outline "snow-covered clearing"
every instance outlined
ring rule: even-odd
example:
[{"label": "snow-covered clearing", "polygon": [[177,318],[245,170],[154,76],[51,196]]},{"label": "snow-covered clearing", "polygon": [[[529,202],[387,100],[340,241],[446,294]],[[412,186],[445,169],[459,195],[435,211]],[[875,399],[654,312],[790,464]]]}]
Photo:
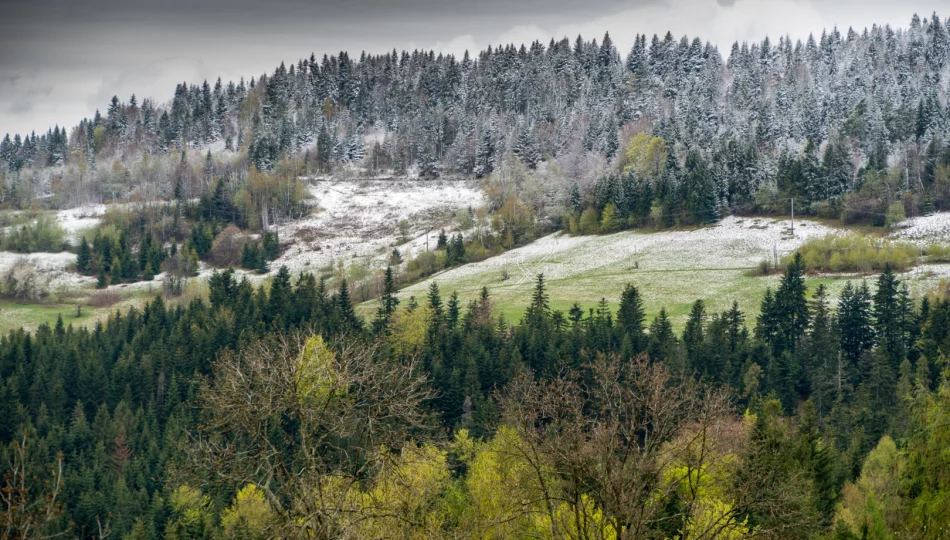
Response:
[{"label": "snow-covered clearing", "polygon": [[899,224],[897,229],[892,235],[893,237],[909,241],[922,246],[937,243],[950,243],[950,212],[942,212],[930,215],[911,218]]},{"label": "snow-covered clearing", "polygon": [[73,289],[86,286],[95,283],[95,279],[90,277],[78,275],[71,267],[76,263],[76,255],[70,252],[21,254],[4,251],[0,251],[0,276],[5,276],[12,267],[19,261],[24,261],[34,265],[39,277],[48,285],[48,289],[54,291],[64,289]]},{"label": "snow-covered clearing", "polygon": [[405,218],[410,226],[410,241],[398,246],[405,259],[426,248],[426,231],[432,231],[431,240],[433,247],[440,227],[451,228],[456,211],[485,205],[482,193],[476,183],[463,181],[413,180],[400,179],[382,180],[314,180],[309,189],[316,207],[311,214],[303,219],[278,225],[279,233],[284,249],[281,257],[271,263],[272,272],[285,264],[292,273],[314,271],[342,260],[346,264],[359,262],[382,266],[394,246],[399,243],[398,223]]},{"label": "snow-covered clearing", "polygon": [[57,212],[57,221],[66,234],[67,240],[71,243],[76,243],[80,238],[81,231],[97,226],[106,212],[107,206],[104,204],[94,204],[92,205],[86,205],[64,210]]}]

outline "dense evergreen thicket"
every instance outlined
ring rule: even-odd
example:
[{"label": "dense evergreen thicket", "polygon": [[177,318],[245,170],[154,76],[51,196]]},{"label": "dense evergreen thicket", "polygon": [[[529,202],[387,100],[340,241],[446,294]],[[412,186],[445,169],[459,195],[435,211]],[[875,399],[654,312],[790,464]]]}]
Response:
[{"label": "dense evergreen thicket", "polygon": [[[611,370],[640,365],[630,377],[653,365],[669,374],[659,389],[702,380],[679,397],[697,395],[704,388],[732,389],[729,419],[745,409],[759,419],[729,444],[740,444],[749,451],[724,481],[738,487],[747,473],[785,478],[773,495],[805,516],[797,526],[759,509],[760,500],[727,503],[733,525],[776,537],[803,537],[836,530],[845,537],[871,525],[920,537],[941,537],[918,527],[939,519],[914,505],[940,503],[948,488],[923,465],[943,456],[933,438],[947,438],[947,427],[914,420],[946,412],[946,359],[950,342],[950,300],[911,301],[906,288],[888,268],[873,284],[848,284],[834,309],[823,287],[807,295],[801,258],[791,261],[778,288],[765,294],[760,315],[752,322],[736,307],[724,313],[708,313],[699,299],[679,336],[664,311],[648,324],[637,288],[626,287],[616,313],[603,306],[585,313],[576,306],[567,313],[552,310],[540,275],[524,319],[513,325],[493,313],[489,291],[465,307],[433,285],[426,299],[398,299],[390,278],[372,325],[355,314],[345,281],[334,295],[308,274],[294,282],[283,268],[268,289],[236,281],[230,271],[211,277],[209,301],[169,309],[160,298],[88,330],[56,325],[31,334],[21,330],[0,338],[0,432],[7,469],[23,440],[28,447],[29,500],[43,501],[45,468],[62,456],[61,516],[43,525],[52,530],[75,524],[70,534],[91,538],[106,524],[117,537],[157,537],[188,526],[182,499],[193,489],[207,515],[201,538],[228,527],[228,506],[243,483],[216,483],[213,470],[206,470],[208,484],[186,484],[195,465],[189,449],[209,418],[201,405],[222,375],[221,359],[297,331],[326,335],[329,351],[366,350],[372,365],[417,363],[433,392],[422,403],[431,415],[423,431],[406,431],[404,436],[437,444],[441,432],[494,445],[512,444],[512,402],[497,401],[495,391],[525,392],[517,415],[550,413],[543,390],[523,386],[533,380],[580,386],[570,396]],[[445,463],[446,475],[474,489],[468,470],[477,465],[461,455]],[[894,442],[888,458],[908,465],[875,473],[864,458]],[[885,475],[887,483],[903,486],[883,495],[858,481],[866,474]],[[457,495],[446,485],[433,492],[466,509],[478,492]],[[262,390],[249,371],[240,374],[248,400]],[[885,523],[871,506],[901,503]],[[547,436],[521,431],[524,444],[546,445]],[[280,487],[252,474],[244,479],[280,493]],[[592,504],[611,515],[602,496],[591,490]],[[786,499],[796,482],[805,487],[800,499]],[[444,532],[463,523],[450,520],[435,528]],[[671,507],[654,511],[672,516],[682,512]],[[688,422],[670,433],[680,437]],[[246,402],[252,410],[270,404]],[[560,378],[575,372],[574,383]]]}]

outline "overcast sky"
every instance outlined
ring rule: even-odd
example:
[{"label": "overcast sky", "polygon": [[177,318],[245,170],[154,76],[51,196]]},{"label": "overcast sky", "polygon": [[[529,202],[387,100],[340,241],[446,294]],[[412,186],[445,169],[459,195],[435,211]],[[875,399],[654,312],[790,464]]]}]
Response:
[{"label": "overcast sky", "polygon": [[291,0],[147,0],[0,0],[0,133],[42,132],[56,124],[69,126],[105,107],[113,94],[125,101],[133,94],[163,102],[172,97],[175,82],[195,83],[220,76],[224,81],[269,73],[282,61],[293,62],[300,58],[347,50],[354,55],[400,49],[426,48],[457,54],[500,43],[519,43],[580,35],[600,39],[607,30],[625,55],[637,33],[687,35],[714,42],[726,56],[732,41],[753,41],[786,34],[799,39],[833,26],[860,29],[875,23],[906,27],[914,12],[925,18],[936,10],[942,19],[950,14],[947,0]]}]

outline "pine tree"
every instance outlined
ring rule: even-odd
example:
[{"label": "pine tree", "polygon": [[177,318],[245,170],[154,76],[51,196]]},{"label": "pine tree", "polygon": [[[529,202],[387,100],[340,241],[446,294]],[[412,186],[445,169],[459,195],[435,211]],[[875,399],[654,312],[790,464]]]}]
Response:
[{"label": "pine tree", "polygon": [[688,365],[688,369],[693,371],[697,370],[701,372],[705,370],[704,361],[704,351],[706,316],[705,305],[702,300],[696,300],[693,304],[684,329],[682,340],[686,349]]},{"label": "pine tree", "polygon": [[884,270],[877,280],[877,287],[873,299],[873,314],[878,346],[884,348],[887,356],[890,360],[890,370],[895,370],[906,355],[905,346],[904,324],[902,312],[900,308],[900,283],[889,264],[886,264]]},{"label": "pine tree", "polygon": [[647,340],[644,331],[645,314],[641,295],[635,286],[627,284],[622,292],[620,304],[617,314],[618,327],[629,340],[633,353],[638,353],[646,349]]},{"label": "pine tree", "polygon": [[373,326],[374,332],[378,334],[382,333],[387,329],[390,318],[396,310],[399,303],[399,299],[396,295],[397,290],[391,265],[387,267],[384,275],[383,292],[380,298],[380,306],[377,311],[377,316]]},{"label": "pine tree", "polygon": [[336,300],[337,309],[340,314],[342,324],[344,328],[354,332],[359,332],[362,328],[362,322],[356,314],[350,297],[348,284],[346,279],[342,279],[340,285]]},{"label": "pine tree", "polygon": [[672,325],[665,308],[661,308],[661,310],[651,323],[649,333],[649,344],[648,351],[651,358],[658,361],[669,361],[673,360],[674,350],[676,343],[676,337]]},{"label": "pine tree", "polygon": [[809,316],[804,275],[805,266],[804,261],[800,253],[796,252],[792,260],[789,264],[774,297],[776,323],[776,334],[773,344],[773,354],[777,357],[786,351],[796,352],[808,326]]},{"label": "pine tree", "polygon": [[92,263],[90,246],[86,238],[83,237],[80,244],[77,256],[77,263],[76,261],[77,271],[81,274],[89,274],[91,270],[91,263]]},{"label": "pine tree", "polygon": [[277,232],[265,231],[263,235],[262,248],[264,258],[272,261],[278,258],[280,254],[280,244]]}]

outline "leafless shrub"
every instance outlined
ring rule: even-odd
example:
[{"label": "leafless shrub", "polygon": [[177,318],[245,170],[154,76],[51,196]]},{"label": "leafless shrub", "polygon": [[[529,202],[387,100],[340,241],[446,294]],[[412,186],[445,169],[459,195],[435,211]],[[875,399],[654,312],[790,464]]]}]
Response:
[{"label": "leafless shrub", "polygon": [[243,247],[248,240],[246,235],[238,228],[232,224],[221,231],[215,239],[212,246],[209,256],[209,262],[215,266],[219,267],[240,266],[241,262],[241,252]]},{"label": "leafless shrub", "polygon": [[90,297],[88,303],[89,306],[95,308],[106,308],[111,307],[122,301],[122,295],[116,291],[104,290],[93,293]]},{"label": "leafless shrub", "polygon": [[21,258],[16,260],[13,266],[3,276],[1,293],[4,297],[20,301],[34,301],[50,296],[49,279],[46,273],[41,273],[33,262],[25,258]]}]

